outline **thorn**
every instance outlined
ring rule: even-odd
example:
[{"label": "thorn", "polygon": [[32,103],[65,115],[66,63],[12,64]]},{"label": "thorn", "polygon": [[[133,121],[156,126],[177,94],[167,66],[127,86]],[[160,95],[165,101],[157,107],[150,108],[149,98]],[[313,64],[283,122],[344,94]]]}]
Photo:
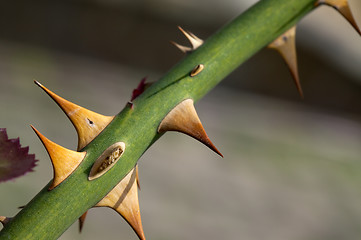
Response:
[{"label": "thorn", "polygon": [[182,52],[187,53],[195,50],[202,45],[204,41],[196,36],[192,33],[188,31],[184,30],[179,26],[178,25],[179,30],[183,33],[190,42],[192,46],[193,47],[187,47],[176,43],[172,41],[170,42],[174,45],[182,51]]},{"label": "thorn", "polygon": [[270,48],[277,50],[281,55],[288,67],[291,73],[301,98],[303,98],[303,93],[299,78],[297,62],[297,57],[295,43],[295,39],[296,27],[294,26],[288,30],[283,34],[276,39],[270,44],[267,46]]},{"label": "thorn", "polygon": [[357,32],[361,35],[361,33],[360,29],[357,24],[353,16],[349,6],[348,0],[319,0],[314,4],[317,6],[324,4],[334,8],[336,10],[350,23]]},{"label": "thorn", "polygon": [[45,87],[37,81],[34,81],[36,85],[37,85],[45,91],[58,105],[64,112],[68,117],[76,129],[78,136],[78,145],[77,150],[79,151],[92,141],[109,123],[113,120],[114,116],[105,116],[94,112],[77,105],[66,100],[57,95]]},{"label": "thorn", "polygon": [[67,149],[51,141],[41,134],[38,130],[31,126],[32,128],[40,139],[47,151],[51,159],[53,167],[54,177],[53,181],[49,189],[50,190],[54,189],[57,186],[62,182],[77,168],[84,158],[87,152],[78,152]]},{"label": "thorn", "polygon": [[204,65],[202,64],[197,65],[192,71],[191,70],[190,76],[193,77],[197,75],[202,71],[203,71],[204,67]]},{"label": "thorn", "polygon": [[194,107],[192,99],[186,99],[180,103],[169,112],[159,125],[158,130],[159,133],[163,133],[169,131],[174,131],[181,132],[190,136],[196,139],[201,142],[207,146],[212,150],[218,154],[223,157],[223,156],[213,144],[210,140],[205,131],[198,116]]},{"label": "thorn", "polygon": [[139,179],[139,175],[138,164],[136,166],[136,179],[137,185],[139,190],[141,190]]},{"label": "thorn", "polygon": [[145,239],[141,219],[139,207],[138,194],[137,186],[136,167],[127,174],[125,178],[112,189],[100,202],[95,205],[97,207],[109,207],[113,209],[119,213],[131,226],[135,232],[141,240]]},{"label": "thorn", "polygon": [[3,227],[7,227],[5,226],[10,222],[12,218],[7,217],[3,216],[0,216],[0,222],[2,223]]},{"label": "thorn", "polygon": [[79,233],[81,233],[83,228],[84,224],[88,211],[86,211],[81,217],[80,216],[78,220],[79,222]]},{"label": "thorn", "polygon": [[94,163],[90,171],[88,178],[89,181],[93,180],[100,177],[112,168],[120,158],[124,152],[125,150],[125,143],[123,142],[118,142],[113,144],[104,151],[98,158]]},{"label": "thorn", "polygon": [[176,47],[181,51],[184,53],[192,52],[193,49],[191,47],[187,47],[179,44],[173,41],[170,41],[170,43],[174,45]]}]

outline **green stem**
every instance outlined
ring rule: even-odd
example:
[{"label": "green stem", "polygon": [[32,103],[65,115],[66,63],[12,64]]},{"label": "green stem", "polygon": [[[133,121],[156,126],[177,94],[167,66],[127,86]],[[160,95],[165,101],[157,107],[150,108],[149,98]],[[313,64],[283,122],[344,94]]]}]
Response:
[{"label": "green stem", "polygon": [[[315,0],[262,0],[211,37],[200,47],[195,51],[187,56],[163,77],[149,88],[134,101],[133,108],[128,104],[105,129],[101,134],[82,150],[87,152],[85,159],[72,175],[52,191],[47,191],[48,185],[21,211],[14,218],[0,233],[0,239],[56,239],[74,222],[86,211],[99,201],[133,168],[140,157],[161,135],[157,133],[158,125],[167,113],[183,99],[191,98],[196,101],[201,98],[226,76],[251,56],[299,21],[302,17],[313,9]],[[108,173],[93,181],[87,179],[91,166],[101,153],[112,144],[120,141],[126,143],[126,149],[120,160]],[[202,64],[206,67],[202,72],[194,77],[188,75],[197,64]]]}]

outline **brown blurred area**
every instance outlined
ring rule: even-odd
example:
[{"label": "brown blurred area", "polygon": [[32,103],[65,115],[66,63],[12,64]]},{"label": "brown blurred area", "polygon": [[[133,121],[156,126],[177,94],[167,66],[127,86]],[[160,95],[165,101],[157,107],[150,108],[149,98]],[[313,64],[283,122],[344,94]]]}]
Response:
[{"label": "brown blurred area", "polygon": [[[220,159],[200,144],[185,136],[170,133],[161,138],[140,160],[140,203],[145,234],[148,239],[278,239],[358,239],[361,233],[361,122],[361,39],[345,20],[331,8],[323,7],[313,12],[300,22],[297,32],[297,48],[300,77],[306,98],[300,99],[288,69],[275,51],[263,49],[236,70],[195,106],[208,134],[226,158]],[[132,90],[144,76],[154,82],[182,58],[183,54],[170,44],[170,40],[188,44],[177,28],[178,24],[205,39],[256,1],[154,0],[124,1],[108,0],[24,1],[16,0],[0,2],[0,126],[8,129],[9,138],[20,136],[22,145],[30,145],[30,152],[35,153],[39,161],[36,171],[18,180],[0,185],[0,215],[12,216],[16,214],[19,206],[25,205],[52,177],[51,165],[46,153],[28,124],[33,124],[48,138],[70,149],[76,149],[76,136],[71,124],[53,102],[31,82],[35,79],[68,100],[105,115],[117,114],[130,98]],[[137,239],[125,221],[108,209],[95,209],[90,211],[82,234],[78,235],[76,223],[59,239]],[[361,23],[361,3],[356,0],[350,1],[356,20]]]}]

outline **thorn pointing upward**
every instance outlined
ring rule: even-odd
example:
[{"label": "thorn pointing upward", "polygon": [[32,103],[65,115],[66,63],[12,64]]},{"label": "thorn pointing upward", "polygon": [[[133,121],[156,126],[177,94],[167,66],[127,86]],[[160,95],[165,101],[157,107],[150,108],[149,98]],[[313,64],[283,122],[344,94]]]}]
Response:
[{"label": "thorn pointing upward", "polygon": [[280,53],[287,65],[291,73],[301,98],[303,98],[303,93],[299,78],[297,62],[297,57],[295,43],[295,37],[296,27],[294,26],[288,30],[283,34],[276,39],[270,44],[269,43],[268,47],[276,50]]},{"label": "thorn pointing upward", "polygon": [[34,81],[36,85],[37,85],[41,88],[55,101],[68,117],[76,129],[78,136],[78,145],[77,149],[78,151],[85,147],[89,143],[113,120],[114,116],[105,116],[86,109],[82,107],[68,101],[62,98],[51,91],[37,81]]},{"label": "thorn pointing upward", "polygon": [[178,25],[179,30],[183,33],[190,42],[192,46],[193,47],[187,47],[176,43],[172,41],[170,42],[174,45],[182,51],[182,52],[187,53],[195,50],[202,45],[204,41],[196,36],[192,33],[183,29],[179,26]]},{"label": "thorn pointing upward", "polygon": [[318,6],[322,4],[330,6],[337,10],[354,28],[361,36],[361,32],[360,29],[357,24],[353,16],[349,6],[348,0],[318,0],[315,5]]},{"label": "thorn pointing upward", "polygon": [[84,158],[87,152],[78,152],[67,149],[51,141],[41,134],[38,130],[31,126],[42,142],[48,153],[51,159],[53,167],[54,174],[54,178],[52,183],[49,188],[49,190],[52,190],[62,182],[77,168]]},{"label": "thorn pointing upward", "polygon": [[107,194],[100,202],[95,205],[97,207],[109,207],[113,209],[119,213],[131,226],[135,232],[141,240],[145,240],[141,219],[139,207],[138,195],[137,182],[137,171],[135,166],[128,174],[123,180],[114,187],[112,191]]},{"label": "thorn pointing upward", "polygon": [[181,132],[190,136],[196,139],[201,142],[207,146],[212,150],[218,154],[223,157],[223,156],[213,144],[210,140],[206,133],[196,112],[193,103],[193,99],[186,99],[180,103],[169,112],[159,125],[158,130],[159,133],[163,133],[167,131],[176,131]]}]

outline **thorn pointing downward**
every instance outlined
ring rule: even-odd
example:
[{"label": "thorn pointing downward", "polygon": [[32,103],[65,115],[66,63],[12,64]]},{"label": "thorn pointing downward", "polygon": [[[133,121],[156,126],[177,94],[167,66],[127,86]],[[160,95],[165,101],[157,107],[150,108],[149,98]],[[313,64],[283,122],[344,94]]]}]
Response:
[{"label": "thorn pointing downward", "polygon": [[301,98],[303,98],[303,93],[299,78],[297,62],[297,57],[295,43],[295,37],[296,27],[294,26],[288,30],[283,34],[276,39],[270,44],[269,43],[268,47],[276,50],[280,53],[287,65],[291,73]]},{"label": "thorn pointing downward", "polygon": [[223,157],[223,156],[213,144],[210,140],[206,133],[196,112],[193,103],[193,99],[186,99],[180,103],[169,112],[159,125],[158,130],[159,133],[163,133],[169,131],[176,131],[181,132],[190,136],[196,139],[201,142],[207,146],[212,150],[218,154]]},{"label": "thorn pointing downward", "polygon": [[129,172],[127,176],[108,193],[100,202],[95,205],[97,207],[109,207],[113,209],[119,213],[131,226],[139,237],[139,239],[144,240],[145,238],[142,225],[139,207],[138,194],[137,184],[136,167]]},{"label": "thorn pointing downward", "polygon": [[86,211],[79,219],[79,231],[81,234],[84,224],[88,211]]},{"label": "thorn pointing downward", "polygon": [[[139,183],[138,170],[138,165],[124,178],[121,181],[117,186],[117,192],[121,192],[123,195],[119,198],[124,198],[122,202],[120,202],[119,210],[116,211],[121,214],[125,219],[137,219],[137,216],[128,216],[126,212],[139,212],[139,204],[135,203],[134,201],[138,202],[138,198],[134,198],[135,192],[134,194],[135,189],[132,189],[134,183],[129,180],[129,176],[134,174],[135,170],[135,180],[138,187],[140,189]],[[138,228],[141,226],[140,214],[138,222],[134,223],[132,226],[133,229],[136,229],[137,235],[141,235],[144,237],[143,230]],[[86,211],[79,219],[79,232],[81,232],[83,228],[88,211]],[[95,206],[104,206],[111,207],[113,206],[104,200],[105,199],[113,198],[108,193],[107,197],[106,197]],[[134,208],[127,211],[120,209],[126,209],[131,207]],[[129,192],[131,192],[131,196],[127,197]],[[129,191],[130,188],[132,191]]]},{"label": "thorn pointing downward", "polygon": [[114,116],[104,116],[84,108],[68,101],[62,98],[51,91],[37,81],[34,81],[36,85],[37,85],[41,88],[55,101],[68,117],[76,129],[78,136],[78,151],[85,147],[89,143],[113,120]]},{"label": "thorn pointing downward", "polygon": [[190,42],[192,46],[193,47],[187,47],[176,43],[172,41],[170,42],[174,45],[182,51],[182,52],[187,53],[195,50],[202,45],[204,41],[196,36],[192,33],[183,29],[179,26],[178,25],[179,30],[183,33]]},{"label": "thorn pointing downward", "polygon": [[322,4],[324,4],[332,7],[338,11],[354,28],[361,36],[361,32],[360,29],[357,24],[353,16],[349,6],[348,0],[318,0],[315,5],[318,6]]},{"label": "thorn pointing downward", "polygon": [[87,152],[78,152],[67,149],[51,141],[44,136],[37,130],[32,126],[31,126],[42,142],[48,153],[51,159],[53,167],[54,174],[54,178],[49,190],[52,190],[62,182],[77,168],[84,158]]}]

